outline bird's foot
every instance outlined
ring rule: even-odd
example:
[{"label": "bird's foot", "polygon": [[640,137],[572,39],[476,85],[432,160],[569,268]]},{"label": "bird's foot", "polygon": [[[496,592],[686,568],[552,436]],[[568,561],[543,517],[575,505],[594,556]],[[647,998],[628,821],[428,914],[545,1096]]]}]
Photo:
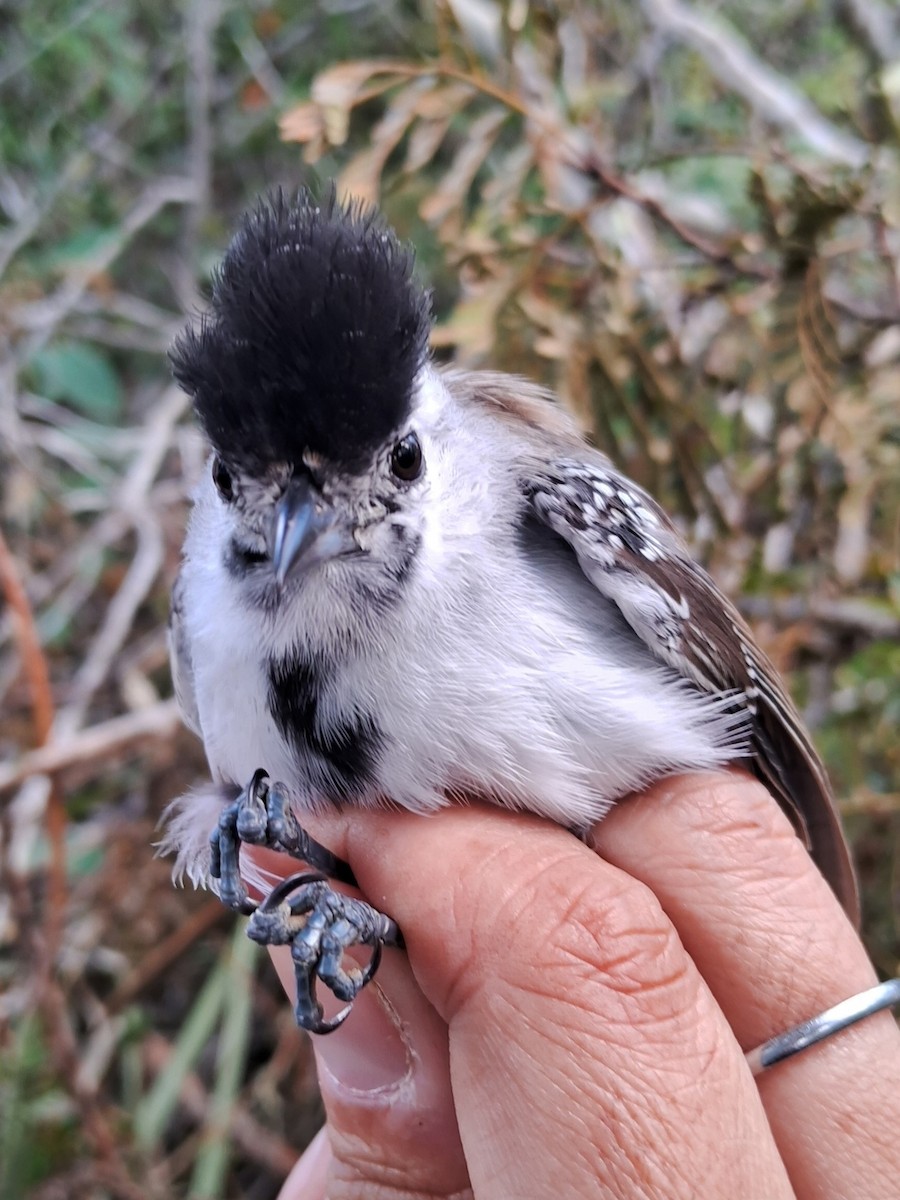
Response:
[{"label": "bird's foot", "polygon": [[[401,946],[403,942],[396,923],[364,902],[332,890],[328,878],[351,884],[356,882],[350,866],[308,835],[291,812],[283,785],[269,783],[267,772],[257,769],[249,785],[222,812],[210,840],[211,857],[210,874],[219,881],[219,896],[226,905],[251,917],[247,935],[264,945],[291,945],[297,986],[296,1018],[299,1025],[310,1032],[331,1033],[346,1019],[356,995],[375,975],[384,945]],[[239,850],[242,842],[285,852],[317,868],[320,873],[300,874],[281,881],[258,906],[250,897],[239,873]],[[337,998],[349,1003],[335,1018],[326,1021],[316,995],[316,979],[326,984]],[[344,951],[354,945],[369,945],[373,952],[367,967],[343,967]]]},{"label": "bird's foot", "polygon": [[[364,902],[334,891],[322,875],[306,873],[293,876],[280,882],[253,913],[248,926],[248,935],[262,945],[291,945],[297,992],[295,1015],[298,1025],[309,1032],[324,1034],[337,1029],[349,1015],[353,1001],[359,992],[373,977],[379,965],[383,946],[401,946],[402,940],[396,923]],[[316,979],[322,981],[338,999],[346,1001],[346,1006],[332,1019],[326,1020],[316,994]],[[367,945],[373,950],[366,966],[344,966],[344,952],[353,945]]]}]

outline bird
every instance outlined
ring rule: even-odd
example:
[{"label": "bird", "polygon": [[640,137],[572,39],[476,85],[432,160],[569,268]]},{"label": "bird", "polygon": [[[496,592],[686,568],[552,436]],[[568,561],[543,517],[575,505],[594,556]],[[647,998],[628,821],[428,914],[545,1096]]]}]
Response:
[{"label": "bird", "polygon": [[[172,368],[209,443],[209,463],[195,494],[170,612],[172,677],[184,720],[203,740],[213,783],[174,802],[164,846],[176,854],[176,868],[251,916],[251,937],[292,945],[298,984],[297,1021],[316,1033],[337,1028],[377,966],[382,947],[403,944],[391,918],[331,887],[331,881],[353,882],[349,868],[303,831],[303,813],[391,805],[424,814],[473,797],[543,816],[582,836],[620,799],[667,774],[739,765],[762,781],[787,813],[848,913],[858,919],[856,880],[825,770],[781,679],[733,604],[691,555],[679,531],[657,502],[590,443],[553,394],[520,376],[436,364],[430,352],[431,300],[415,271],[415,255],[372,206],[339,199],[334,190],[267,191],[243,216],[214,276],[208,309],[188,322],[169,352]],[[240,879],[237,855],[242,841],[284,848],[316,869],[287,880],[256,906]],[[328,1022],[315,992],[320,980],[349,1004]],[[368,967],[343,966],[343,951],[356,941],[373,950]]]}]

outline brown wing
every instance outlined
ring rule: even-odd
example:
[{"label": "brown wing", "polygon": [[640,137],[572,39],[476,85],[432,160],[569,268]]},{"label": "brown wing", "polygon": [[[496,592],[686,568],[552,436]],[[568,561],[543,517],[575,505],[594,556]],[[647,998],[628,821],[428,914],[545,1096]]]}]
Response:
[{"label": "brown wing", "polygon": [[790,817],[852,920],[859,922],[859,904],[855,876],[827,777],[803,723],[770,661],[758,647],[748,626],[706,573],[694,563],[670,521],[652,499],[585,446],[583,455],[561,458],[553,463],[534,462],[534,474],[524,485],[537,516],[572,547],[585,574],[603,595],[615,603],[635,632],[659,658],[709,692],[735,692],[735,701],[749,712],[751,744],[745,764],[766,784]]}]

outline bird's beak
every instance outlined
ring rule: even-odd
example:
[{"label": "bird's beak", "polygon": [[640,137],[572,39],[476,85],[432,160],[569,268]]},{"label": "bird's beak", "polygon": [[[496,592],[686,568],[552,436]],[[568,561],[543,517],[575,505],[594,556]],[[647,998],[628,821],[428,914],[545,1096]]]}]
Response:
[{"label": "bird's beak", "polygon": [[277,583],[281,588],[290,573],[303,570],[356,548],[349,526],[322,497],[310,480],[298,476],[292,480],[276,506],[272,533],[271,556]]}]

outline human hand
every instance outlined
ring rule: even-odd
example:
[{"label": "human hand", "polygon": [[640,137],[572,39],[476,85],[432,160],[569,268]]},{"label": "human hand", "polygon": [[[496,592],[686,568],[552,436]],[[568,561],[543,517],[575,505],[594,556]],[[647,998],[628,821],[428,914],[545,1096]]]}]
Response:
[{"label": "human hand", "polygon": [[[892,1200],[900,1177],[900,1032],[888,1012],[873,1017],[753,1079],[743,1052],[876,981],[858,937],[775,803],[759,785],[737,773],[668,779],[617,807],[596,829],[591,850],[561,828],[535,818],[484,807],[454,807],[426,819],[401,812],[353,813],[311,823],[311,831],[350,862],[367,898],[399,921],[409,956],[387,951],[376,981],[357,998],[351,1018],[337,1033],[314,1041],[328,1123],[285,1184],[280,1200],[473,1196],[480,1200],[577,1196],[678,1200],[682,1197],[821,1200]],[[294,861],[256,849],[247,851],[257,865],[281,877],[297,870]],[[288,950],[273,952],[289,991],[293,980]]]}]

